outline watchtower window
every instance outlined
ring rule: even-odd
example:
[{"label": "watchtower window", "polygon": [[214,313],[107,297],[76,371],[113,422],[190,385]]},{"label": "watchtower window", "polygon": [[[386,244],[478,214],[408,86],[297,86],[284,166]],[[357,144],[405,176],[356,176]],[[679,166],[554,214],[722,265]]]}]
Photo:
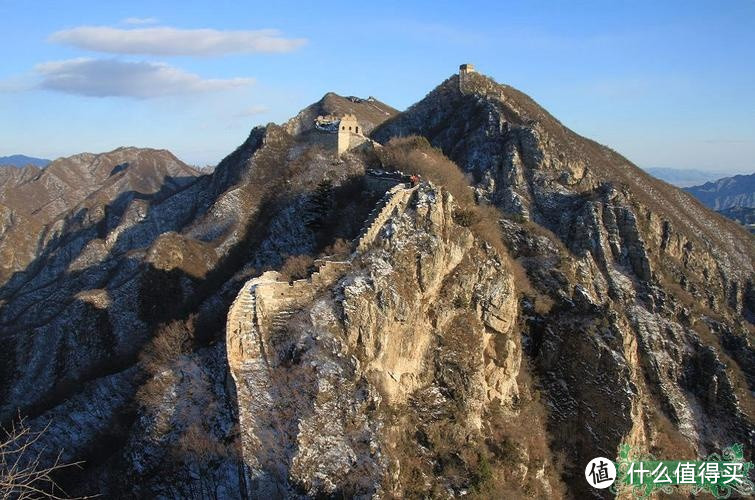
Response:
[{"label": "watchtower window", "polygon": [[342,126],[342,130],[345,130],[345,126]]},{"label": "watchtower window", "polygon": [[350,125],[349,130],[350,132],[352,128],[352,127]]},{"label": "watchtower window", "polygon": [[355,127],[355,132],[358,133],[359,133],[358,126]]}]

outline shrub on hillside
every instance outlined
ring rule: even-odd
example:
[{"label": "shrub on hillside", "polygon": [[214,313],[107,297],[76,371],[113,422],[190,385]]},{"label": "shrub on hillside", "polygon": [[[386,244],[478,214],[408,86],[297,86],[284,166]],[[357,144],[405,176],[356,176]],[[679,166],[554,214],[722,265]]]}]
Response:
[{"label": "shrub on hillside", "polygon": [[145,347],[140,354],[140,360],[144,368],[153,375],[159,373],[167,368],[180,356],[191,351],[193,339],[193,335],[191,330],[184,321],[176,320],[158,327],[153,338]]},{"label": "shrub on hillside", "polygon": [[327,256],[337,260],[347,259],[351,253],[352,246],[346,239],[342,238],[337,238],[333,243],[325,248],[322,253],[323,256]]},{"label": "shrub on hillside", "polygon": [[472,210],[464,209],[457,209],[453,214],[453,219],[455,223],[464,227],[471,227],[478,219],[476,212]]},{"label": "shrub on hillside", "polygon": [[313,266],[314,260],[311,256],[305,255],[297,255],[288,257],[281,268],[280,272],[285,279],[292,280],[304,279],[308,277],[310,269]]},{"label": "shrub on hillside", "polygon": [[462,226],[468,227],[479,237],[497,249],[501,255],[506,256],[507,250],[502,240],[499,221],[500,215],[497,209],[491,206],[477,204],[467,176],[456,164],[445,156],[439,149],[432,147],[424,137],[409,136],[391,139],[378,153],[383,167],[387,170],[397,170],[409,174],[416,174],[448,190],[454,198],[459,206],[454,215],[455,222]]},{"label": "shrub on hillside", "polygon": [[408,136],[409,137],[393,138],[379,152],[380,160],[383,167],[389,170],[398,170],[408,174],[417,174],[430,181],[447,189],[462,207],[467,207],[474,204],[474,198],[467,177],[456,164],[449,159],[439,150],[431,146],[424,137]]}]

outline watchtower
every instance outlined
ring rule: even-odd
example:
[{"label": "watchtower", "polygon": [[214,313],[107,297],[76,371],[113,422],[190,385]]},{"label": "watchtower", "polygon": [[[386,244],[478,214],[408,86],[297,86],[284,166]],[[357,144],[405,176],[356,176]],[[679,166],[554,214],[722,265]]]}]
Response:
[{"label": "watchtower", "polygon": [[355,114],[336,115],[331,114],[323,116],[318,116],[314,121],[314,127],[317,134],[318,142],[329,149],[334,149],[338,157],[347,151],[360,145],[370,140],[364,134],[363,128],[358,122]]},{"label": "watchtower", "polygon": [[357,140],[364,136],[354,114],[346,114],[340,118],[338,126],[337,153],[339,156],[358,143],[365,142],[362,140]]},{"label": "watchtower", "polygon": [[459,65],[459,87],[462,92],[464,92],[465,87],[470,75],[476,72],[474,65],[469,63]]},{"label": "watchtower", "polygon": [[460,65],[459,70],[460,76],[476,72],[474,65],[469,63],[465,63]]}]

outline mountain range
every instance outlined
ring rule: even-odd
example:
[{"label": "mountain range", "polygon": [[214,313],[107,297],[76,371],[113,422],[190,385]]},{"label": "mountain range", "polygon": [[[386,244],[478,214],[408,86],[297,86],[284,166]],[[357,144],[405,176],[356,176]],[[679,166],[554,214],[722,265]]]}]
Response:
[{"label": "mountain range", "polygon": [[645,169],[649,173],[655,177],[665,181],[675,186],[684,188],[716,180],[722,176],[721,172],[697,170],[695,169],[670,168],[660,167],[650,167]]},{"label": "mountain range", "polygon": [[[750,448],[755,430],[753,324],[755,308],[753,235],[682,191],[650,176],[616,152],[571,131],[524,93],[475,72],[455,73],[402,113],[374,98],[344,97],[329,93],[285,123],[258,127],[210,173],[199,173],[166,151],[129,148],[56,160],[46,168],[0,169],[0,338],[0,419],[7,423],[20,413],[41,437],[32,446],[43,464],[82,462],[81,468],[58,479],[68,495],[148,498],[416,498],[609,498],[585,483],[585,465],[596,456],[615,458],[622,444],[666,460],[704,457],[736,442]],[[338,156],[332,136],[314,126],[319,116],[354,115],[362,133],[336,132],[352,141],[348,152]]]},{"label": "mountain range", "polygon": [[707,206],[715,210],[720,211],[737,207],[744,207],[755,208],[755,173],[747,175],[738,175],[723,178],[697,186],[686,187],[685,190],[694,196]]},{"label": "mountain range", "polygon": [[26,156],[17,154],[18,155],[13,155],[0,157],[0,166],[10,166],[21,167],[28,166],[43,167],[50,163],[50,160]]}]

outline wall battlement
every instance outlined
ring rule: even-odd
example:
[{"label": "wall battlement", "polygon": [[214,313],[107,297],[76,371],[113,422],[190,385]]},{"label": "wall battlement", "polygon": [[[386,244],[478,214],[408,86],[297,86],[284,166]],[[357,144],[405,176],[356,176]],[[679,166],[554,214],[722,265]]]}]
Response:
[{"label": "wall battlement", "polygon": [[360,235],[355,242],[355,251],[348,261],[316,260],[317,270],[308,278],[289,282],[281,280],[281,275],[276,271],[268,271],[246,282],[238,293],[229,310],[226,328],[226,339],[228,363],[236,389],[238,401],[239,420],[242,427],[249,430],[242,435],[242,451],[248,480],[253,481],[264,474],[266,458],[280,453],[282,430],[270,429],[269,422],[278,420],[273,417],[278,410],[270,391],[274,384],[275,370],[278,361],[276,355],[266,349],[274,349],[271,337],[286,327],[289,319],[295,312],[314,300],[319,293],[336,283],[351,268],[354,258],[365,249],[377,236],[381,227],[396,210],[405,208],[416,187],[408,188],[402,183],[390,188],[368,218]]}]

